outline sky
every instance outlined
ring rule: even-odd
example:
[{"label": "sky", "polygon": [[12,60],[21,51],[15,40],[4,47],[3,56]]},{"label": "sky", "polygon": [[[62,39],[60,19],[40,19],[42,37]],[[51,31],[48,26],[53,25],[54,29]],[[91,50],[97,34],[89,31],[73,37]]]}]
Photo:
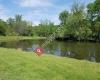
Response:
[{"label": "sky", "polygon": [[[46,20],[51,20],[49,21],[56,23],[54,24],[59,24],[59,17],[58,17],[60,12],[62,12],[64,10],[70,11],[72,4],[76,1],[74,0],[0,0],[0,19],[2,19],[6,21],[9,17],[15,18],[13,17],[17,14],[21,14],[22,15],[24,20],[30,21],[34,24],[32,25],[38,25],[41,21]],[[82,4],[86,5],[91,2],[95,0],[79,0],[79,2],[84,3]]]}]

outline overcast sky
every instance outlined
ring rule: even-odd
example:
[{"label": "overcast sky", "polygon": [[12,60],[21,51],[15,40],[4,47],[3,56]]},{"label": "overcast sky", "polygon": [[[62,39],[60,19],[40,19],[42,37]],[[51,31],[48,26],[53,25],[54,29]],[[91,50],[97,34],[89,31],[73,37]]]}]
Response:
[{"label": "overcast sky", "polygon": [[[15,17],[13,16],[17,14],[21,14],[23,15],[23,19],[30,21],[32,21],[34,25],[39,23],[41,20],[45,20],[47,19],[55,23],[56,24],[60,23],[59,22],[59,21],[58,17],[60,12],[66,9],[67,10],[69,11],[71,7],[72,3],[76,0],[0,0],[0,19],[6,20],[10,17]],[[86,5],[91,2],[95,0],[78,0],[85,4]]]}]

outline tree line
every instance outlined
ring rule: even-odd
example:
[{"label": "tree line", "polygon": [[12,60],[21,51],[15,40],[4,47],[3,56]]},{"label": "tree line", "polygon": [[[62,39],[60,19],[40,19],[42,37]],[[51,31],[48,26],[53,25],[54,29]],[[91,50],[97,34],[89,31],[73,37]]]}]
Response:
[{"label": "tree line", "polygon": [[22,15],[16,15],[15,18],[9,18],[6,22],[0,19],[0,35],[7,36],[5,35],[10,36],[15,36],[19,35],[24,36],[32,36],[33,34],[32,28],[32,24],[31,23],[24,20],[22,20]]},{"label": "tree line", "polygon": [[70,11],[65,10],[60,13],[59,16],[60,24],[58,25],[54,25],[54,23],[48,20],[42,21],[41,22],[38,26],[33,26],[31,22],[28,22],[22,19],[22,15],[16,15],[15,18],[10,18],[6,21],[4,21],[0,19],[0,35],[6,36],[9,35],[13,35],[30,36],[36,36],[47,37],[55,32],[57,28],[61,26],[64,27],[59,34],[59,32],[58,32],[55,37],[55,38],[64,39],[81,40],[79,41],[85,40],[100,41],[100,0],[96,0],[93,2],[88,4],[87,7],[87,9],[82,3],[74,2],[74,4],[72,6]]}]

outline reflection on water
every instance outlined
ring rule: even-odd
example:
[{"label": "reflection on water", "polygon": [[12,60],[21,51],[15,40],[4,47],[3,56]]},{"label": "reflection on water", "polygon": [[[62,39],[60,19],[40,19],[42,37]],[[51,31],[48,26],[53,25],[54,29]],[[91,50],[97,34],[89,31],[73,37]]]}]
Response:
[{"label": "reflection on water", "polygon": [[[58,56],[69,57],[79,59],[83,59],[95,62],[100,62],[100,43],[96,43],[82,42],[83,43],[77,42],[63,42],[63,41],[61,42],[57,41],[53,41],[44,48],[45,53],[50,54],[56,55]],[[13,42],[15,41],[11,42],[2,42],[0,43],[0,47],[12,48],[25,50],[26,51],[34,51],[37,47],[41,47],[42,43],[43,45],[44,40],[21,40],[23,41],[19,41]]]}]

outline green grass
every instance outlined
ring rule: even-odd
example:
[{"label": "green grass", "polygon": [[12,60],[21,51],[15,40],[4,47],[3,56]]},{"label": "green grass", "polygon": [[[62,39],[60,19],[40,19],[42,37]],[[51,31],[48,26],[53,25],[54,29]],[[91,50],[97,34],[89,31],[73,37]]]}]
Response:
[{"label": "green grass", "polygon": [[40,39],[45,39],[45,37],[34,37],[22,36],[0,36],[0,42],[7,41],[13,41],[18,40],[31,39],[37,39],[35,40]]},{"label": "green grass", "polygon": [[40,57],[36,56],[33,52],[25,52],[18,50],[12,49],[0,48],[0,80],[100,80],[100,65],[99,63],[95,63],[87,61],[82,61],[74,59],[62,57],[59,57],[51,55],[46,55],[46,54]]}]

